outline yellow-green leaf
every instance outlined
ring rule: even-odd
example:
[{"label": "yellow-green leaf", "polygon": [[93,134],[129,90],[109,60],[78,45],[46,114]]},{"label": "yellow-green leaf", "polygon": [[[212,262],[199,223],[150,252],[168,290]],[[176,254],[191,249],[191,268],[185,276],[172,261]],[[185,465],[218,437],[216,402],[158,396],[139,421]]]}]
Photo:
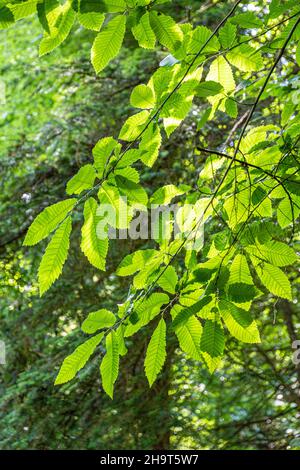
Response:
[{"label": "yellow-green leaf", "polygon": [[150,387],[152,386],[156,379],[164,364],[166,357],[166,325],[164,319],[161,319],[152,336],[148,345],[145,360],[145,371]]},{"label": "yellow-green leaf", "polygon": [[72,198],[61,201],[46,208],[37,216],[30,226],[26,235],[23,245],[31,246],[36,244],[40,241],[48,236],[65,218],[73,208],[76,202],[76,198]]},{"label": "yellow-green leaf", "polygon": [[102,381],[102,385],[105,392],[113,399],[114,385],[117,379],[119,370],[119,356],[118,339],[115,332],[113,331],[109,333],[106,339],[106,353],[101,363],[100,370]]},{"label": "yellow-green leaf", "polygon": [[98,73],[103,70],[110,61],[117,56],[121,48],[125,33],[126,19],[125,15],[119,15],[109,21],[109,22],[96,37],[93,44],[91,52],[91,60],[96,73]]},{"label": "yellow-green leaf", "polygon": [[61,275],[63,266],[67,258],[69,249],[71,228],[71,217],[68,217],[60,226],[54,234],[52,239],[48,245],[41,261],[39,268],[38,275],[40,295],[42,296],[57,279]]}]

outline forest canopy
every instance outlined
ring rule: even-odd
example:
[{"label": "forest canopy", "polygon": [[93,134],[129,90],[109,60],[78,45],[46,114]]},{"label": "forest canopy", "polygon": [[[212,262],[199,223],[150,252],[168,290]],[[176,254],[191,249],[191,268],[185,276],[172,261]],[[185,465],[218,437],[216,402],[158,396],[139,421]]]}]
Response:
[{"label": "forest canopy", "polygon": [[[68,397],[72,393],[76,419],[61,426],[82,439],[78,445],[85,447],[84,424],[91,422],[90,448],[116,446],[115,434],[133,424],[131,435],[124,437],[120,446],[150,448],[207,446],[207,435],[212,435],[215,448],[300,448],[298,421],[300,409],[299,306],[299,241],[300,187],[299,166],[300,8],[296,0],[273,1],[69,0],[0,0],[1,69],[0,96],[2,134],[0,138],[2,189],[0,208],[3,221],[0,239],[3,336],[8,362],[1,372],[4,393],[1,408],[13,430],[3,433],[1,446],[14,447],[20,419],[24,431],[36,417],[38,400],[60,421],[59,411],[52,410],[58,397],[66,418],[70,414]],[[100,442],[92,415],[97,400],[104,400],[101,412],[109,429],[112,414],[126,415]],[[60,436],[54,425],[49,444],[36,430],[16,446],[52,447]],[[8,412],[16,395],[20,400],[18,413]],[[157,431],[154,416],[162,415],[166,424]],[[92,403],[81,404],[78,396],[87,392]],[[151,404],[142,411],[139,403],[142,396]],[[114,401],[99,398],[100,388]],[[69,437],[60,446],[74,448]],[[44,429],[44,418],[38,417],[39,426]],[[148,437],[145,421],[151,423]],[[19,339],[11,345],[13,333]],[[150,387],[144,387],[144,373]]]}]

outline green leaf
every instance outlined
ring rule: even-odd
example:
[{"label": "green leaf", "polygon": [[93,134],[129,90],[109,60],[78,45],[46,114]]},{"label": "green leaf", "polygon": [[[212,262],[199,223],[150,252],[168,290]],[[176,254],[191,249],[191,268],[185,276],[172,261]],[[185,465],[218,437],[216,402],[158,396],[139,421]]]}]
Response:
[{"label": "green leaf", "polygon": [[234,48],[232,51],[228,52],[226,56],[230,63],[240,70],[244,72],[251,72],[260,70],[263,66],[263,62],[261,54],[257,51],[247,44],[243,44],[238,47]]},{"label": "green leaf", "polygon": [[228,286],[228,296],[233,302],[240,303],[247,302],[252,300],[256,297],[257,293],[257,291],[253,284],[251,285],[243,283],[233,283]]},{"label": "green leaf", "polygon": [[12,25],[15,21],[14,15],[13,14],[11,10],[5,5],[0,4],[0,29],[4,29],[7,28]]},{"label": "green leaf", "polygon": [[153,89],[158,103],[162,104],[166,97],[166,93],[170,92],[172,89],[172,84],[174,83],[174,79],[176,75],[176,67],[159,67],[154,73],[149,80],[148,85]]},{"label": "green leaf", "polygon": [[203,54],[208,53],[212,53],[216,52],[220,49],[220,45],[217,37],[215,36],[211,37],[212,33],[207,27],[203,26],[199,26],[194,29],[192,33],[191,38],[187,46],[187,52],[190,56],[190,54],[198,54],[210,37],[212,38],[210,40],[202,51]]},{"label": "green leaf", "polygon": [[290,300],[292,300],[291,286],[289,280],[280,268],[264,262],[262,266],[256,266],[256,270],[259,277],[263,285],[273,294],[280,297]]},{"label": "green leaf", "polygon": [[116,175],[115,178],[119,191],[122,196],[126,196],[132,207],[136,208],[140,210],[145,210],[148,202],[148,196],[144,188],[140,185],[120,175]]},{"label": "green leaf", "polygon": [[199,320],[195,316],[191,316],[188,320],[183,326],[178,327],[175,331],[176,335],[178,339],[180,348],[191,358],[197,360],[201,360],[200,344],[202,332],[202,327]]},{"label": "green leaf", "polygon": [[134,163],[140,159],[141,155],[141,153],[139,149],[130,149],[126,151],[125,150],[118,162],[116,166],[117,169],[122,168],[128,168],[126,167]]},{"label": "green leaf", "polygon": [[201,354],[204,360],[206,365],[207,365],[208,369],[211,374],[219,367],[222,357],[223,356],[211,357],[208,353],[201,351]]},{"label": "green leaf", "polygon": [[70,241],[70,235],[72,227],[71,224],[71,217],[68,217],[60,226],[54,234],[52,239],[48,245],[40,263],[38,274],[40,295],[42,296],[59,277],[61,275],[63,266],[66,260],[67,259]]},{"label": "green leaf", "polygon": [[84,13],[90,13],[94,14],[98,12],[111,13],[125,12],[127,6],[125,0],[73,0],[73,8],[77,11]]},{"label": "green leaf", "polygon": [[155,254],[138,274],[136,274],[133,280],[133,285],[135,289],[143,289],[147,283],[151,283],[152,279],[154,281],[156,278],[160,268],[163,262],[164,254],[163,252],[156,252]]},{"label": "green leaf", "polygon": [[[15,21],[17,21],[31,15],[35,13],[37,8],[37,1],[39,0],[29,0],[25,1],[21,1],[17,3],[11,2],[10,1],[9,7],[13,14]],[[1,17],[1,13],[0,11],[0,15]]]},{"label": "green leaf", "polygon": [[194,95],[196,92],[196,88],[200,81],[202,76],[203,67],[199,67],[192,72],[191,72],[185,77],[183,82],[180,87],[168,100],[165,104],[160,114],[164,118],[163,122],[166,131],[168,138],[186,117],[190,111],[192,107]]},{"label": "green leaf", "polygon": [[220,29],[219,34],[220,41],[223,48],[226,49],[232,47],[236,41],[236,33],[237,29],[236,25],[229,23],[231,22],[226,22],[226,24]]},{"label": "green leaf", "polygon": [[[180,294],[179,301],[180,305],[185,306],[192,306],[199,300],[199,296],[201,296],[204,292],[201,283],[195,282],[194,276],[191,283],[190,281],[186,286],[180,289]],[[195,266],[196,262],[196,260],[193,261],[193,266]],[[190,257],[194,256],[190,253]],[[190,264],[190,269],[192,269],[192,267]],[[196,311],[195,314],[197,313]]]},{"label": "green leaf", "polygon": [[[117,186],[104,182],[100,190],[99,189],[98,197],[101,204],[107,206],[109,211],[109,217],[110,215],[109,223],[112,227],[120,229],[124,229],[128,228],[133,214],[130,206],[128,206],[126,201],[120,192],[119,188]],[[133,185],[135,184],[131,183]]]},{"label": "green leaf", "polygon": [[[101,7],[103,11],[108,12],[114,13],[121,12],[125,11],[126,7],[126,2],[123,0],[100,0],[100,4]],[[96,0],[97,4],[99,1],[99,0]]]},{"label": "green leaf", "polygon": [[259,28],[262,24],[262,22],[257,15],[253,12],[249,11],[244,13],[238,14],[231,18],[230,22],[237,25],[242,28],[246,28],[248,29],[255,28]]},{"label": "green leaf", "polygon": [[158,285],[164,290],[169,293],[173,294],[175,293],[175,289],[178,282],[178,277],[174,267],[172,266],[168,266],[164,271],[157,282]]},{"label": "green leaf", "polygon": [[[267,140],[267,133],[273,131],[277,131],[281,130],[276,126],[272,125],[267,125],[265,126],[260,126],[252,128],[242,140],[240,147],[241,152],[245,154],[249,153],[256,145]],[[274,153],[276,153],[276,148],[271,148],[272,152],[271,153],[270,160],[274,161]],[[279,158],[281,157],[281,153],[279,151]]]},{"label": "green leaf", "polygon": [[229,284],[241,283],[248,284],[253,284],[252,276],[251,275],[246,257],[243,255],[240,254],[236,255],[230,267],[230,273]]},{"label": "green leaf", "polygon": [[223,90],[223,86],[219,83],[209,80],[211,81],[206,81],[201,83],[197,86],[196,91],[197,96],[202,97],[213,96],[218,94]]},{"label": "green leaf", "polygon": [[121,324],[116,330],[117,340],[118,338],[118,343],[119,355],[121,356],[125,356],[127,353],[128,352],[124,338],[124,334],[125,328],[124,324]]},{"label": "green leaf", "polygon": [[238,114],[238,109],[237,104],[233,99],[229,98],[227,98],[225,102],[225,110],[228,115],[233,118],[236,118]]},{"label": "green leaf", "polygon": [[232,229],[236,227],[239,224],[246,221],[248,219],[250,212],[250,207],[249,202],[250,196],[250,192],[249,188],[244,188],[244,190],[237,193],[229,196],[225,201],[223,205],[224,209],[226,212],[228,219],[228,226]]},{"label": "green leaf", "polygon": [[138,138],[141,134],[144,129],[148,119],[149,115],[149,111],[144,110],[128,118],[124,124],[121,130],[119,135],[119,139],[131,142]]},{"label": "green leaf", "polygon": [[52,205],[44,209],[35,219],[30,226],[26,235],[23,245],[30,246],[34,245],[48,236],[66,217],[72,210],[76,202],[76,198],[70,198]]},{"label": "green leaf", "polygon": [[[183,324],[179,324],[175,329],[175,333],[178,339],[180,347],[187,355],[193,359],[197,360],[201,360],[200,344],[202,332],[202,327],[200,321],[193,315]],[[176,305],[171,312],[173,319],[179,314],[182,307],[178,305]]]},{"label": "green leaf", "polygon": [[209,71],[206,80],[211,81],[217,82],[222,86],[224,90],[219,94],[207,98],[212,106],[212,110],[210,115],[210,119],[212,119],[217,109],[230,115],[234,115],[236,112],[236,107],[232,103],[228,104],[227,102],[227,110],[225,107],[226,101],[226,96],[231,95],[235,88],[235,82],[230,64],[226,61],[224,57],[220,55],[211,63]]},{"label": "green leaf", "polygon": [[[280,237],[283,235],[280,227],[269,221],[256,221],[248,225],[244,229],[243,233],[241,237],[242,244],[246,246],[249,245],[258,244],[256,243],[263,244],[271,240],[273,236]],[[253,246],[249,249],[253,248]]]},{"label": "green leaf", "polygon": [[300,180],[293,179],[289,179],[285,184],[285,186],[288,190],[291,193],[297,196],[300,196]]},{"label": "green leaf", "polygon": [[222,314],[224,312],[229,312],[230,314],[233,318],[241,327],[246,328],[250,326],[253,321],[251,314],[247,311],[237,306],[231,302],[225,299],[221,299],[218,306]]},{"label": "green leaf", "polygon": [[[50,28],[51,22],[53,21],[51,13],[57,9],[58,9],[58,12],[60,8],[60,4],[58,0],[45,0],[41,3],[37,3],[37,8],[38,18],[44,30],[50,35],[51,35]],[[55,16],[55,11],[54,14]]]},{"label": "green leaf", "polygon": [[292,208],[291,205],[290,198],[286,197],[282,200],[281,200],[277,208],[277,219],[279,224],[281,228],[285,228],[294,222],[295,222],[300,213],[300,198],[296,198],[297,204],[292,203]]},{"label": "green leaf", "polygon": [[113,137],[107,137],[100,139],[94,147],[92,151],[94,159],[94,165],[98,173],[98,178],[102,178],[107,163],[112,153],[117,147],[118,143]]},{"label": "green leaf", "polygon": [[221,300],[219,306],[223,319],[231,335],[240,341],[247,343],[261,343],[259,332],[255,320],[252,321],[250,314],[246,311],[227,301]]},{"label": "green leaf", "polygon": [[138,182],[139,184],[140,176],[138,172],[138,171],[130,166],[129,166],[122,168],[118,168],[114,170],[114,175],[118,175],[124,178],[129,181],[137,184]]},{"label": "green leaf", "polygon": [[143,134],[139,149],[142,151],[140,158],[141,160],[146,166],[151,167],[153,166],[158,157],[160,148],[161,147],[162,139],[159,126],[155,123],[151,123]]},{"label": "green leaf", "polygon": [[82,232],[81,249],[91,264],[97,268],[101,270],[105,270],[106,259],[108,248],[108,239],[99,238],[97,231],[97,225],[101,217],[97,217],[97,202],[92,198],[88,198],[84,205],[84,224],[82,228]]},{"label": "green leaf", "polygon": [[159,323],[154,332],[149,343],[146,354],[145,363],[145,372],[150,386],[151,388],[155,381],[165,362],[166,356],[166,325],[164,319],[162,318]]},{"label": "green leaf", "polygon": [[77,16],[79,21],[82,26],[88,29],[95,31],[99,31],[105,19],[105,14],[104,14],[100,12],[89,12],[85,13],[80,12],[79,11]]},{"label": "green leaf", "polygon": [[169,295],[162,293],[153,293],[145,300],[139,301],[136,306],[135,304],[134,313],[137,317],[137,322],[133,324],[132,323],[127,326],[125,332],[125,337],[130,337],[155,318],[156,315],[160,312],[162,305],[169,303]]},{"label": "green leaf", "polygon": [[213,81],[218,83],[224,88],[225,92],[232,92],[235,88],[235,83],[230,65],[228,63],[222,56],[220,56],[213,61],[210,67],[209,72],[206,78],[206,81]]},{"label": "green leaf", "polygon": [[116,334],[113,330],[113,332],[109,333],[106,339],[106,353],[101,363],[100,370],[102,381],[102,385],[105,392],[113,399],[114,385],[117,379],[119,371],[119,358],[118,339]]},{"label": "green leaf", "polygon": [[163,14],[159,14],[159,13],[155,11],[150,11],[150,23],[153,30],[158,40],[161,44],[167,48],[172,52],[179,48],[183,39],[183,34],[181,29],[171,17]]},{"label": "green leaf", "polygon": [[266,190],[261,186],[257,186],[253,192],[252,195],[251,200],[252,198],[252,204],[255,206],[259,204],[266,198],[267,194]]},{"label": "green leaf", "polygon": [[180,311],[180,312],[173,321],[173,328],[176,329],[180,326],[185,325],[189,318],[194,315],[199,315],[200,317],[201,310],[212,301],[212,297],[210,296],[204,296],[204,297],[192,305],[189,306]]},{"label": "green leaf", "polygon": [[143,269],[148,260],[157,252],[151,248],[147,250],[139,250],[133,253],[126,256],[122,261],[116,270],[116,274],[120,276],[130,276]]},{"label": "green leaf", "polygon": [[262,218],[272,217],[272,204],[271,199],[267,196],[268,197],[264,197],[262,201],[258,204],[253,213],[254,215],[259,217]]},{"label": "green leaf", "polygon": [[276,266],[283,266],[290,265],[297,261],[297,257],[293,249],[284,243],[277,241],[272,240],[262,245],[261,244],[251,245],[246,247],[246,251],[250,254],[262,259],[269,261],[272,264]]},{"label": "green leaf", "polygon": [[146,12],[140,19],[137,25],[132,28],[132,32],[139,44],[139,46],[148,49],[153,49],[155,48],[156,38],[154,33],[151,27],[150,22],[149,12]]},{"label": "green leaf", "polygon": [[92,188],[96,177],[96,173],[94,168],[91,164],[87,164],[80,168],[78,172],[71,179],[67,184],[66,191],[67,195],[79,194],[83,191]]},{"label": "green leaf", "polygon": [[215,248],[219,251],[221,251],[225,250],[229,243],[229,233],[226,229],[222,231],[217,233],[214,237],[214,244]]},{"label": "green leaf", "polygon": [[124,15],[118,15],[109,22],[96,37],[93,44],[91,52],[91,60],[96,73],[98,73],[103,70],[110,61],[117,56],[121,48],[125,34],[126,18]]},{"label": "green leaf", "polygon": [[[39,55],[41,56],[46,54],[50,52],[56,48],[66,39],[70,32],[72,27],[75,20],[75,13],[71,6],[71,3],[67,1],[63,6],[60,6],[60,8],[55,10],[56,15],[54,15],[55,21],[48,22],[50,34],[46,32],[40,44],[39,49]],[[53,14],[52,10],[49,14]]]},{"label": "green leaf", "polygon": [[131,105],[134,107],[142,109],[151,109],[154,107],[155,103],[155,97],[152,88],[151,88],[147,85],[142,84],[137,86],[136,86],[133,90],[131,94],[130,101]]},{"label": "green leaf", "polygon": [[97,346],[101,341],[104,335],[105,334],[101,333],[89,339],[75,349],[73,353],[65,358],[58,374],[55,381],[55,385],[63,384],[73,379],[79,370],[80,370],[84,367],[88,360],[95,350]]},{"label": "green leaf", "polygon": [[222,327],[217,321],[206,320],[203,330],[201,341],[201,346],[200,344],[201,351],[208,353],[212,357],[217,357],[222,356],[225,344],[224,332]]},{"label": "green leaf", "polygon": [[83,332],[90,334],[94,333],[98,330],[103,328],[107,328],[112,326],[115,324],[116,318],[113,313],[106,309],[100,309],[100,310],[89,313],[87,317],[82,324],[81,328]]},{"label": "green leaf", "polygon": [[212,109],[211,106],[210,106],[205,109],[199,112],[199,119],[197,123],[197,129],[198,131],[202,129],[209,119],[211,114]]},{"label": "green leaf", "polygon": [[172,184],[161,187],[152,195],[150,202],[154,205],[167,205],[171,202],[174,197],[184,194],[184,191],[178,188],[175,185]]}]

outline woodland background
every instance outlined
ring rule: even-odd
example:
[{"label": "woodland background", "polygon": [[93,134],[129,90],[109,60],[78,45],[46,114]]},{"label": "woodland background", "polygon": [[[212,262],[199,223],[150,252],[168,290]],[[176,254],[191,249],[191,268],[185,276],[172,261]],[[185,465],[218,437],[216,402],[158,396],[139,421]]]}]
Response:
[{"label": "woodland background", "polygon": [[[300,375],[300,366],[293,365],[291,344],[296,339],[300,321],[300,306],[270,297],[268,301],[254,303],[253,316],[259,319],[264,340],[261,345],[245,345],[231,338],[227,342],[227,351],[221,368],[212,375],[201,365],[183,356],[171,338],[168,344],[168,357],[161,377],[150,390],[143,371],[143,361],[148,340],[148,327],[136,338],[130,355],[124,358],[113,401],[101,392],[98,362],[94,360],[81,372],[79,380],[56,389],[53,384],[62,360],[83,340],[79,328],[87,311],[96,310],[99,303],[108,308],[115,304],[127,287],[125,280],[114,275],[115,268],[128,251],[128,243],[143,247],[142,242],[115,241],[108,262],[107,274],[102,274],[91,266],[77,248],[80,236],[80,223],[74,222],[70,256],[62,277],[43,298],[39,298],[36,277],[37,268],[41,257],[41,246],[25,249],[21,246],[32,215],[37,215],[42,208],[63,198],[66,181],[90,158],[91,150],[100,137],[117,132],[129,110],[129,95],[134,86],[145,81],[159,64],[161,54],[136,48],[133,39],[128,36],[120,54],[98,78],[89,61],[89,52],[94,33],[77,27],[67,41],[50,55],[38,58],[39,27],[36,19],[27,19],[0,33],[0,75],[6,86],[6,102],[0,103],[0,149],[1,165],[0,218],[1,222],[0,243],[0,338],[6,342],[7,365],[0,367],[0,449],[11,449],[293,449],[300,448],[299,428],[300,398],[295,391]],[[199,163],[192,151],[197,133],[203,133],[209,146],[216,148],[222,142],[224,129],[230,124],[224,113],[222,120],[210,121],[203,130],[195,131],[194,120],[188,118],[164,145],[160,158],[153,168],[144,170],[142,183],[153,190],[163,184],[191,181],[196,178],[195,168]],[[192,21],[213,28],[228,11],[232,1],[206,2],[179,0],[164,7],[176,20],[193,15]],[[290,267],[290,277],[297,289],[297,271]]]}]

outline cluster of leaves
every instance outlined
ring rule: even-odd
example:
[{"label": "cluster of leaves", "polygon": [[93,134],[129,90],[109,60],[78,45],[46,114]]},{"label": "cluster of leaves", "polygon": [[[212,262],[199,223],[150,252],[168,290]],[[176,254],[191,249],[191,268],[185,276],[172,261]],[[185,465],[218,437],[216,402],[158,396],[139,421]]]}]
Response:
[{"label": "cluster of leaves", "polygon": [[[84,27],[99,31],[92,46],[91,59],[96,72],[100,72],[120,51],[126,28],[131,30],[140,47],[155,49],[157,42],[167,55],[146,84],[136,85],[130,97],[131,107],[139,109],[123,125],[117,139],[112,136],[101,138],[93,150],[93,162],[83,166],[67,184],[66,193],[70,197],[45,209],[30,226],[23,244],[31,246],[55,232],[45,252],[39,270],[40,294],[44,293],[60,275],[68,254],[72,215],[84,202],[81,249],[91,264],[104,271],[109,247],[108,236],[101,239],[97,236],[98,204],[111,204],[118,216],[107,224],[116,229],[128,229],[136,211],[152,203],[166,205],[176,197],[181,207],[177,215],[167,221],[163,236],[157,236],[157,248],[139,250],[126,256],[115,272],[120,276],[134,276],[127,298],[118,307],[117,313],[102,309],[90,313],[82,326],[83,332],[93,335],[66,358],[56,379],[57,385],[71,380],[86,363],[101,341],[105,340],[106,351],[100,366],[103,388],[112,398],[114,385],[118,375],[120,357],[127,353],[126,340],[158,316],[158,322],[149,343],[145,360],[145,371],[151,387],[165,363],[166,353],[167,317],[183,351],[192,358],[203,361],[212,373],[219,364],[225,348],[225,328],[234,337],[245,343],[260,343],[258,327],[251,314],[251,303],[265,292],[292,301],[292,291],[289,279],[282,268],[296,262],[295,250],[286,243],[289,232],[293,241],[296,235],[295,221],[300,212],[300,187],[297,145],[300,138],[298,111],[293,99],[278,110],[281,114],[279,125],[265,124],[252,127],[252,118],[261,100],[274,95],[268,106],[277,106],[278,87],[272,90],[273,74],[286,50],[296,50],[296,58],[299,62],[300,12],[296,1],[289,1],[288,5],[272,0],[268,10],[261,9],[259,15],[249,11],[238,11],[239,0],[213,32],[203,25],[194,27],[189,23],[177,23],[169,16],[157,10],[164,1],[113,1],[87,2],[82,1],[60,4],[51,1],[41,2],[4,3],[2,11],[11,13],[13,19],[0,22],[1,27],[36,11],[46,33],[40,44],[40,53],[45,54],[61,44],[69,33],[76,17]],[[222,149],[208,149],[197,143],[194,155],[208,155],[204,168],[200,171],[197,187],[168,185],[160,188],[150,197],[140,183],[137,161],[152,168],[159,155],[163,137],[169,138],[187,116],[197,100],[205,103],[205,111],[198,124],[198,129],[224,113],[234,120],[239,116],[239,104],[248,108],[246,115],[236,122]],[[205,230],[216,221],[220,222],[219,230],[203,244],[194,244],[200,224]],[[173,235],[175,221],[182,232],[179,238]],[[248,103],[249,96],[254,97],[254,103]],[[267,65],[267,74],[262,68]]]}]

